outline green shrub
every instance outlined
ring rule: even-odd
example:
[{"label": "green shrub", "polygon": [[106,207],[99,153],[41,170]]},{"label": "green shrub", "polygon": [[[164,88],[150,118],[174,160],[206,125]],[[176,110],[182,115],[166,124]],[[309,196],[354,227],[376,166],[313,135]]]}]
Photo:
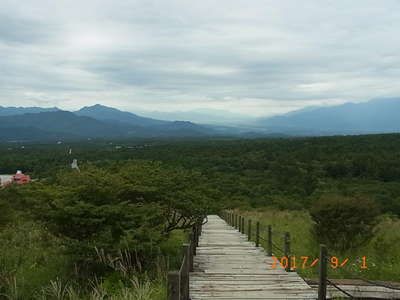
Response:
[{"label": "green shrub", "polygon": [[315,223],[313,229],[316,237],[319,242],[327,244],[331,248],[342,251],[346,249],[358,247],[368,241],[373,236],[373,229],[377,222],[377,217],[381,213],[376,203],[368,198],[358,197],[346,197],[338,195],[324,195],[317,201],[313,205],[310,212],[312,218]]}]

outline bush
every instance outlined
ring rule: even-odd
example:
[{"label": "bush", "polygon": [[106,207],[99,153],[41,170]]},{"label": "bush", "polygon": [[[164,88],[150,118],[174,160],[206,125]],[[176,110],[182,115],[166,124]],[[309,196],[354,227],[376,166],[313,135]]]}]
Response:
[{"label": "bush", "polygon": [[369,199],[360,197],[346,197],[335,195],[324,195],[312,205],[311,212],[311,216],[315,223],[313,229],[318,241],[326,244],[331,248],[342,251],[346,249],[358,247],[366,242],[372,237],[373,229],[376,224],[376,219],[380,212],[375,202]]}]

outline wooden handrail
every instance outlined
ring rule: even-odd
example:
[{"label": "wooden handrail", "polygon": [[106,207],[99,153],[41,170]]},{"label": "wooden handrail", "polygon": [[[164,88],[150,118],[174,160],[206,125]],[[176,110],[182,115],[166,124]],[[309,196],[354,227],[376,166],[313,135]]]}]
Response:
[{"label": "wooden handrail", "polygon": [[[318,300],[326,300],[327,280],[327,250],[325,245],[320,245],[320,256],[319,260],[320,264],[319,277],[318,296]],[[267,255],[272,257],[272,250],[273,246],[278,247],[273,244],[273,235],[272,226],[268,224],[267,231],[267,240],[261,238],[260,231],[260,224],[257,220],[256,226],[255,237],[255,243],[257,248],[260,243],[260,238],[267,242]],[[244,223],[244,217],[236,214],[232,212],[224,212],[222,215],[225,220],[230,225],[237,229],[241,233],[245,234]],[[291,259],[290,232],[284,232],[283,255],[288,259],[288,263],[285,269],[287,272],[291,272]],[[248,240],[251,241],[252,227],[252,222],[249,218],[247,231],[248,235]],[[275,233],[280,231],[274,230]]]},{"label": "wooden handrail", "polygon": [[196,249],[198,246],[202,228],[202,224],[196,224],[193,228],[189,235],[189,243],[182,245],[182,260],[181,265],[179,271],[172,271],[168,272],[167,282],[168,281],[167,287],[168,289],[168,300],[189,300],[189,288],[190,274],[193,270],[194,262],[194,257],[196,254]]}]

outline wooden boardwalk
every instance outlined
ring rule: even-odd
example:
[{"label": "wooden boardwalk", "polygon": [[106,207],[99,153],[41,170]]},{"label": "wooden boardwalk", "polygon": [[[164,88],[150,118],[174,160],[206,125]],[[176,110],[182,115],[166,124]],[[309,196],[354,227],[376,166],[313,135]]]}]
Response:
[{"label": "wooden boardwalk", "polygon": [[190,300],[208,300],[215,299],[219,300],[260,299],[317,299],[317,292],[311,289],[296,272],[287,272],[281,268],[273,269],[271,256],[269,258],[261,247],[256,247],[254,243],[247,240],[247,236],[240,233],[215,214],[208,217],[208,221],[203,227],[197,250],[197,254],[194,258],[194,268],[190,275]]}]

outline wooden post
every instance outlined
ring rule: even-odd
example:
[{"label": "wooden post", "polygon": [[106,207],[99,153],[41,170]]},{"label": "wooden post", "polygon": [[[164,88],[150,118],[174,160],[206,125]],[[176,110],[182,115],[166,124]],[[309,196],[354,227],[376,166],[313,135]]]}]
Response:
[{"label": "wooden post", "polygon": [[245,232],[245,219],[246,218],[242,217],[242,234],[246,233]]},{"label": "wooden post", "polygon": [[242,220],[242,216],[239,216],[238,219],[239,222],[238,227],[238,231],[241,232]]},{"label": "wooden post", "polygon": [[168,285],[168,300],[181,300],[180,297],[180,276],[179,272],[169,272],[168,275],[167,279]]},{"label": "wooden post", "polygon": [[238,229],[238,215],[235,215],[235,228]]},{"label": "wooden post", "polygon": [[199,224],[199,230],[198,235],[201,236],[202,232],[202,225],[203,219]]},{"label": "wooden post", "polygon": [[183,300],[187,300],[189,295],[189,278],[190,258],[190,245],[188,244],[183,244],[182,246],[182,250],[184,257],[183,267],[181,270],[181,284],[180,282],[181,290],[181,299]]},{"label": "wooden post", "polygon": [[193,255],[195,256],[197,255],[196,251],[198,246],[198,234],[197,225],[198,224],[194,225],[193,232],[194,236],[193,247]]},{"label": "wooden post", "polygon": [[321,244],[320,247],[320,256],[319,260],[320,265],[319,272],[319,277],[318,296],[318,300],[326,300],[327,279],[327,249],[325,245]]},{"label": "wooden post", "polygon": [[252,222],[250,218],[248,221],[248,241],[252,240],[251,239],[251,230]]},{"label": "wooden post", "polygon": [[196,226],[196,247],[198,247],[199,243],[199,239],[201,231],[200,227],[200,223],[197,223]]},{"label": "wooden post", "polygon": [[235,215],[235,226],[236,230],[238,225],[237,224],[237,215]]},{"label": "wooden post", "polygon": [[189,236],[190,245],[189,258],[189,271],[192,272],[193,272],[193,258],[195,250],[194,237],[193,233],[190,233]]},{"label": "wooden post", "polygon": [[267,250],[268,256],[272,256],[272,226],[270,225],[268,225],[268,239]]},{"label": "wooden post", "polygon": [[256,226],[256,240],[255,238],[256,247],[259,247],[260,243],[260,223],[261,222],[257,221]]},{"label": "wooden post", "polygon": [[285,270],[287,271],[285,272],[290,272],[291,268],[291,262],[290,255],[291,257],[290,240],[290,234],[289,232],[285,232],[284,237],[284,255],[288,260],[288,262]]}]

